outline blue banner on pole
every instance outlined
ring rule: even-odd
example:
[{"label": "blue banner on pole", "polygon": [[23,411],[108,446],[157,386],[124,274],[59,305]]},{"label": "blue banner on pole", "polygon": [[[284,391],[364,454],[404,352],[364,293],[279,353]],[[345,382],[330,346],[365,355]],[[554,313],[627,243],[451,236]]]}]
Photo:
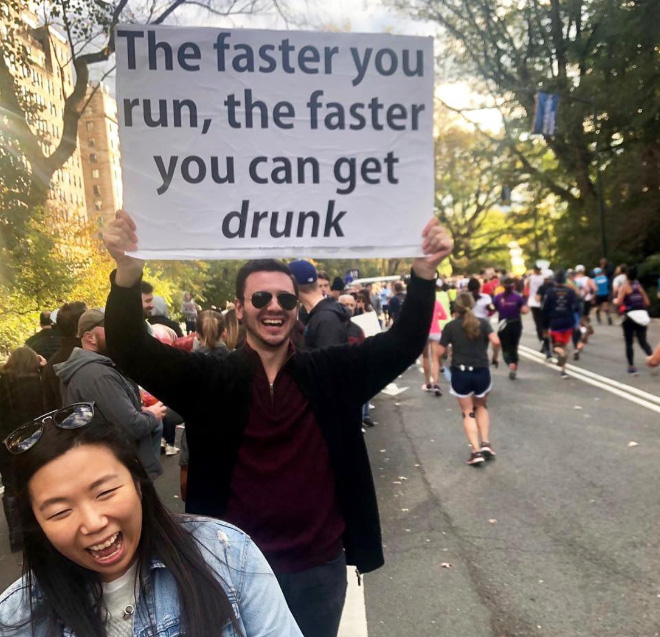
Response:
[{"label": "blue banner on pole", "polygon": [[536,93],[536,110],[532,133],[535,134],[542,134],[548,136],[554,135],[556,130],[556,116],[559,99],[559,95],[542,92]]}]

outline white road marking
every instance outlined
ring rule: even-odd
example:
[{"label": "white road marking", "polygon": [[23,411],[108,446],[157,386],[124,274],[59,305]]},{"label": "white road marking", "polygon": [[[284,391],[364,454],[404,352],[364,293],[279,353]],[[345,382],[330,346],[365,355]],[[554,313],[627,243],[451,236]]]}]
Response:
[{"label": "white road marking", "polygon": [[368,637],[368,633],[364,592],[365,581],[363,575],[361,585],[358,587],[355,567],[349,566],[347,570],[348,587],[344,609],[338,634],[338,637]]},{"label": "white road marking", "polygon": [[[586,383],[604,390],[660,414],[660,396],[655,395],[608,378],[585,369],[570,365],[566,365],[567,373],[571,376]],[[525,358],[542,364],[547,365],[544,355],[525,346],[520,346],[519,351],[520,355]]]},{"label": "white road marking", "polygon": [[383,393],[390,396],[396,396],[408,390],[408,387],[398,387],[396,383],[390,383],[382,390],[382,394]]}]

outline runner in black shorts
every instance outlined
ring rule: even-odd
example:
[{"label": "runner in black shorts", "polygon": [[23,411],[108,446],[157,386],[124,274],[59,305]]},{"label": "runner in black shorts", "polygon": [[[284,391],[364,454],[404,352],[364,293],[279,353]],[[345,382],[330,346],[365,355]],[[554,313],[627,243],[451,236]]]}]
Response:
[{"label": "runner in black shorts", "polygon": [[490,422],[486,404],[486,399],[491,387],[491,380],[488,356],[488,344],[493,343],[493,363],[497,361],[500,341],[487,320],[478,318],[473,314],[474,300],[470,293],[460,293],[455,301],[454,310],[455,318],[444,327],[440,341],[440,358],[444,355],[446,348],[451,344],[452,352],[450,393],[457,397],[462,414],[465,432],[471,447],[471,454],[466,463],[477,466],[496,455],[489,441]]}]

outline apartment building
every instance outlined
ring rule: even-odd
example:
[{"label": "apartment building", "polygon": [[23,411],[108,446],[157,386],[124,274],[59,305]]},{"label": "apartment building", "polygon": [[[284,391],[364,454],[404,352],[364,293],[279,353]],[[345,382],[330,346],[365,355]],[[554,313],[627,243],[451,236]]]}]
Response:
[{"label": "apartment building", "polygon": [[[25,86],[41,109],[30,121],[32,130],[40,132],[42,148],[47,155],[53,152],[62,136],[62,117],[66,96],[72,92],[74,79],[69,46],[65,38],[53,28],[46,26],[39,26],[34,14],[25,11],[23,18],[26,28],[23,36],[30,60],[30,66],[15,70],[15,76],[19,84]],[[87,218],[83,171],[80,152],[77,148],[65,165],[52,176],[49,198],[50,219],[56,226],[60,223],[85,222]]]},{"label": "apartment building", "polygon": [[117,209],[121,207],[122,191],[119,140],[116,101],[103,83],[88,86],[86,101],[87,105],[79,122],[79,139],[84,178],[86,202],[89,219],[95,219],[100,228],[112,219]]}]

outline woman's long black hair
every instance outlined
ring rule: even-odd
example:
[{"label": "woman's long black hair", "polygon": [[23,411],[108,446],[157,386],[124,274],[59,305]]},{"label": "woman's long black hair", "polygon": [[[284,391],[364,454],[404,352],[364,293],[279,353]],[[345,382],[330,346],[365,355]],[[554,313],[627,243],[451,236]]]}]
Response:
[{"label": "woman's long black hair", "polygon": [[[175,579],[179,596],[182,634],[192,637],[216,637],[221,627],[231,622],[240,634],[237,619],[225,591],[203,558],[196,540],[163,505],[139,460],[134,448],[118,428],[104,424],[92,424],[76,430],[65,430],[46,424],[42,437],[32,449],[14,458],[14,467],[24,541],[24,572],[31,612],[29,622],[34,628],[39,622],[47,627],[47,635],[61,635],[63,625],[83,637],[105,637],[106,610],[103,603],[101,582],[97,573],[75,564],[55,549],[45,535],[33,514],[27,483],[40,468],[73,448],[85,445],[106,446],[130,472],[141,494],[142,508],[142,532],[138,550],[138,568],[141,598],[154,594],[148,575],[154,558],[161,560]],[[148,608],[149,604],[139,604],[137,609]],[[152,616],[147,620],[154,629]]]}]

